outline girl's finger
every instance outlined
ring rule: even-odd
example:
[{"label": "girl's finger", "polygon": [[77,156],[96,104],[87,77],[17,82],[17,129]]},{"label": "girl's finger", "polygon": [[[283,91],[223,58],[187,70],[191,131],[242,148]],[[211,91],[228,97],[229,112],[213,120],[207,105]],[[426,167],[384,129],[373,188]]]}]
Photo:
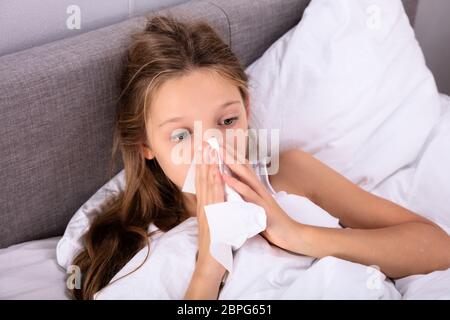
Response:
[{"label": "girl's finger", "polygon": [[[222,178],[219,168],[217,160],[216,163],[213,167],[211,171],[213,173],[211,178],[212,180],[212,197],[214,202],[223,202],[224,200],[224,182]],[[216,150],[215,152],[214,150],[213,156],[217,158]]]},{"label": "girl's finger", "polygon": [[196,190],[199,186],[199,184],[200,178],[199,180],[200,174],[200,167],[201,151],[201,147],[196,150],[195,149],[194,157],[193,162],[194,160],[196,171],[195,180]]},{"label": "girl's finger", "polygon": [[213,174],[212,178],[213,180],[213,185],[211,189],[212,198],[211,201],[213,203],[221,202],[225,201],[225,194],[224,190],[223,181],[218,167],[217,167],[212,170]]},{"label": "girl's finger", "polygon": [[238,163],[244,165],[250,169],[252,167],[251,166],[249,162],[247,158],[246,160],[245,154],[243,154],[237,151],[235,151],[233,147],[226,143],[224,145],[220,144],[219,146],[221,147],[224,161],[227,165],[229,163],[227,162]]},{"label": "girl's finger", "polygon": [[209,147],[207,153],[208,153],[207,158],[208,163],[206,164],[208,167],[207,187],[208,199],[208,203],[212,203],[214,196],[213,191],[215,180],[215,169],[216,165],[214,160],[214,156],[213,149]]},{"label": "girl's finger", "polygon": [[231,161],[224,161],[233,172],[246,184],[255,190],[256,193],[261,196],[265,194],[265,188],[260,181],[256,175],[253,169],[246,158],[243,163],[243,161],[239,159],[236,159],[235,154],[233,154],[232,148],[228,148],[225,146],[221,146],[222,153]]},{"label": "girl's finger", "polygon": [[251,187],[235,178],[224,173],[223,177],[226,183],[240,194],[244,199],[244,200],[252,202],[256,204],[261,205],[262,203],[261,198],[258,193],[255,192]]},{"label": "girl's finger", "polygon": [[[207,195],[207,200],[206,204],[211,204],[213,200],[213,193],[212,193],[214,185],[214,168],[212,164],[210,163],[209,163],[205,165],[208,166],[208,173],[206,183],[207,188],[205,191]],[[208,161],[210,160],[209,158]]]},{"label": "girl's finger", "polygon": [[206,164],[205,158],[206,148],[205,143],[202,144],[198,151],[196,161],[196,192],[197,200],[200,204],[206,200],[205,197],[208,186],[207,187],[208,171],[208,167]]}]

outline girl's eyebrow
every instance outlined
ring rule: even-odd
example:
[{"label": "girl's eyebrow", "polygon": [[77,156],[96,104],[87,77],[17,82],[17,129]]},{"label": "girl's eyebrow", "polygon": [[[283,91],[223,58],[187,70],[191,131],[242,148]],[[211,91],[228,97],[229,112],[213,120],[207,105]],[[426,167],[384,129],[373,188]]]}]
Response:
[{"label": "girl's eyebrow", "polygon": [[[186,117],[182,117],[178,116],[179,117],[174,117],[164,121],[160,124],[159,123],[159,127],[161,127],[166,124],[173,122],[176,122],[181,120],[185,118]],[[234,104],[238,103],[242,103],[240,102],[242,101],[236,100],[232,101],[229,101],[224,103],[220,105],[219,105],[218,109],[227,107]]]},{"label": "girl's eyebrow", "polygon": [[217,108],[224,108],[230,105],[238,103],[242,103],[240,102],[242,101],[236,100],[232,101],[229,101],[224,103]]},{"label": "girl's eyebrow", "polygon": [[176,122],[181,120],[185,118],[186,117],[176,117],[172,118],[162,122],[159,126],[159,127],[163,127],[162,126],[171,122]]}]

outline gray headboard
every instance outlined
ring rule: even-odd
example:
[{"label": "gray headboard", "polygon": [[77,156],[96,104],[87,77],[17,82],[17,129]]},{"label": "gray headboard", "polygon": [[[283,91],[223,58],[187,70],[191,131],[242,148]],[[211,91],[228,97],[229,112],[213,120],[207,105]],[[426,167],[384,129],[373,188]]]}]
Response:
[{"label": "gray headboard", "polygon": [[[115,105],[119,92],[118,84],[122,67],[121,62],[131,33],[144,27],[146,17],[137,17],[117,24],[80,35],[16,53],[0,57],[0,223],[0,248],[25,241],[61,235],[74,212],[97,190],[110,178],[108,170],[110,162]],[[232,47],[245,67],[256,59],[277,39],[299,21],[309,0],[211,0],[207,1],[193,1],[155,13],[171,14],[185,18],[206,18]],[[417,0],[405,0],[405,6],[412,22],[417,4]],[[118,159],[118,166],[115,173],[122,168]]]}]

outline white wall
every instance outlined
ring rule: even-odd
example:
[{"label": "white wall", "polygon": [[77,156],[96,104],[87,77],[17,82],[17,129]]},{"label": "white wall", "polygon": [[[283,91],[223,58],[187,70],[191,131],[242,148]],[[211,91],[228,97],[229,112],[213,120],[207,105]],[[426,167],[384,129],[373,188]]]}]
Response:
[{"label": "white wall", "polygon": [[415,33],[424,53],[427,64],[434,75],[440,92],[445,93],[450,95],[450,0],[420,0],[416,15],[415,24]]}]

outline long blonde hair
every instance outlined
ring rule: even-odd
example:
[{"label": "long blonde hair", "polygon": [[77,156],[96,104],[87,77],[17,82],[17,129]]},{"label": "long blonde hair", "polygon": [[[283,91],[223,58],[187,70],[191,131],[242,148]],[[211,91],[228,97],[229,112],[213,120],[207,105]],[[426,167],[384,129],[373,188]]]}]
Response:
[{"label": "long blonde hair", "polygon": [[122,91],[119,100],[112,156],[113,160],[119,149],[124,163],[125,177],[124,190],[105,203],[101,211],[93,220],[89,230],[83,237],[85,246],[83,251],[76,256],[73,263],[81,269],[82,277],[81,289],[70,289],[72,297],[79,299],[92,299],[95,293],[106,286],[120,269],[140,250],[146,246],[150,249],[148,228],[152,223],[162,231],[167,231],[179,224],[188,217],[181,190],[167,178],[156,159],[148,160],[142,154],[141,145],[146,142],[146,110],[154,92],[167,80],[184,75],[198,68],[208,68],[217,72],[231,81],[237,86],[244,102],[248,101],[248,79],[239,61],[230,48],[212,28],[209,24],[203,21],[184,22],[168,16],[155,16],[148,21],[144,30],[132,36],[122,79]]}]

